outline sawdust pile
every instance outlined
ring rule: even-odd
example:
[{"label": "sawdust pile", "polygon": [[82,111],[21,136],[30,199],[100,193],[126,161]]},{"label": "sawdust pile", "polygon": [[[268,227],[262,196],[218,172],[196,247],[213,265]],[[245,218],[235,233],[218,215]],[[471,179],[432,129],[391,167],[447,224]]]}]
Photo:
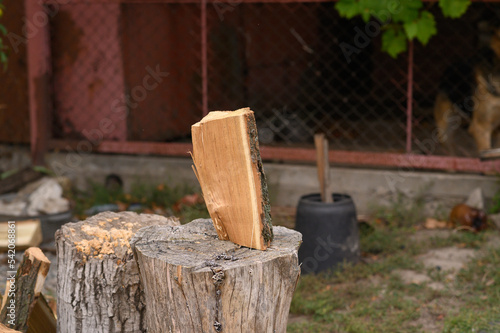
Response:
[{"label": "sawdust pile", "polygon": [[[87,256],[92,256],[102,258],[103,255],[115,254],[117,248],[125,249],[127,253],[131,253],[129,241],[134,234],[139,228],[139,223],[135,222],[136,223],[122,221],[120,222],[121,226],[115,226],[109,229],[105,229],[108,222],[114,222],[113,224],[119,224],[112,220],[120,219],[117,216],[116,218],[103,220],[98,222],[99,226],[87,225],[83,225],[81,229],[82,232],[89,236],[88,239],[83,239],[74,243],[77,250]],[[74,235],[75,231],[72,227],[71,231]]]}]

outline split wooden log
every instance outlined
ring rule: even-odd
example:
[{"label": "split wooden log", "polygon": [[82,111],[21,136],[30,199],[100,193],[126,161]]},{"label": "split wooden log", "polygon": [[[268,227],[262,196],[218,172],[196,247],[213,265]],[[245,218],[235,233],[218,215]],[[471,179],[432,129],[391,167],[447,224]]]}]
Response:
[{"label": "split wooden log", "polygon": [[[16,229],[16,250],[20,250],[38,246],[42,242],[43,238],[40,220],[36,219],[31,219],[33,220],[16,221],[15,225]],[[0,222],[0,234],[7,235],[11,225],[11,223],[7,222]],[[4,251],[8,250],[9,242],[9,238],[0,239],[0,251]]]},{"label": "split wooden log", "polygon": [[20,331],[14,330],[9,328],[4,325],[5,324],[0,323],[0,333],[20,333]]},{"label": "split wooden log", "polygon": [[260,155],[256,126],[253,112],[248,108],[232,111],[217,111],[211,112],[199,122],[192,126],[193,155],[194,170],[200,184],[208,210],[220,239],[225,240],[230,240],[235,243],[252,248],[263,250],[269,245],[273,238],[269,199],[267,185]]},{"label": "split wooden log", "polygon": [[40,294],[30,314],[28,322],[28,328],[27,333],[57,333],[57,322],[53,311],[50,307],[48,303],[43,294]]},{"label": "split wooden log", "polygon": [[239,332],[285,333],[291,300],[300,274],[297,253],[302,237],[300,233],[283,227],[274,227],[274,240],[266,251],[262,251],[241,247],[229,241],[219,240],[212,220],[196,220],[180,227],[156,226],[141,229],[130,241],[138,264],[146,299],[146,322],[148,333],[181,332],[185,333],[224,332],[230,333]]},{"label": "split wooden log", "polygon": [[9,328],[23,332],[26,332],[28,328],[28,320],[31,312],[39,296],[41,291],[50,267],[50,262],[39,248],[34,247],[26,249],[23,259],[15,275],[8,277],[5,294],[2,303],[2,308],[0,312],[0,322]]},{"label": "split wooden log", "polygon": [[57,321],[59,333],[74,332],[98,333],[119,332],[144,332],[144,299],[142,289],[140,288],[139,275],[129,243],[130,239],[136,231],[143,227],[154,225],[179,225],[178,219],[149,214],[138,214],[131,212],[112,213],[105,212],[77,223],[68,223],[56,232],[58,294],[57,299]]}]

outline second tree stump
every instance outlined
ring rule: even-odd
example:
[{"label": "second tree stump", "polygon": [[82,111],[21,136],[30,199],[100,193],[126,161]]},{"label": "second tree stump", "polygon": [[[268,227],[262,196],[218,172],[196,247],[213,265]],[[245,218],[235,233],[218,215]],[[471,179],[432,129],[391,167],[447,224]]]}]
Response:
[{"label": "second tree stump", "polygon": [[138,264],[146,301],[146,325],[149,333],[181,332],[185,333],[220,332],[232,333],[236,332],[285,333],[291,300],[300,274],[297,253],[301,240],[301,234],[293,230],[282,227],[274,227],[274,240],[265,252],[239,246],[231,242],[219,239],[211,220],[196,220],[188,224],[176,227],[162,226],[154,226],[140,229],[131,241],[131,245]]}]

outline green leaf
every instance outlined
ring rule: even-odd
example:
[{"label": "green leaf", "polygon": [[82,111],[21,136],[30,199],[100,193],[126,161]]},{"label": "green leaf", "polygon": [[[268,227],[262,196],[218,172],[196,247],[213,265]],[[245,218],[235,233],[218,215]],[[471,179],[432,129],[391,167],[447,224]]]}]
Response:
[{"label": "green leaf", "polygon": [[359,5],[361,9],[365,9],[369,11],[372,14],[376,14],[381,11],[383,10],[387,10],[387,5],[386,0],[359,0]]},{"label": "green leaf", "polygon": [[423,5],[421,0],[407,0],[400,3],[398,7],[394,8],[394,12],[393,19],[394,22],[399,22],[404,23],[413,21],[418,19],[420,9]]},{"label": "green leaf", "polygon": [[437,33],[436,24],[434,17],[431,13],[427,11],[423,11],[420,18],[417,22],[417,39],[424,45],[428,44],[429,39]]},{"label": "green leaf", "polygon": [[403,27],[404,27],[405,32],[409,40],[413,40],[417,35],[418,31],[418,25],[417,21],[412,21],[410,22],[404,23]]},{"label": "green leaf", "polygon": [[396,27],[391,27],[383,33],[382,38],[382,50],[388,53],[391,57],[395,58],[401,53],[407,50],[407,40],[405,35],[401,29],[396,29]]},{"label": "green leaf", "polygon": [[0,179],[2,180],[11,176],[14,174],[15,174],[20,170],[16,168],[14,169],[12,169],[4,172],[0,174]]},{"label": "green leaf", "polygon": [[5,52],[0,52],[0,63],[6,64],[8,62],[8,58]]},{"label": "green leaf", "polygon": [[361,14],[361,9],[359,5],[359,2],[355,0],[339,0],[335,5],[335,9],[338,11],[340,16],[343,17],[350,19],[357,15]]},{"label": "green leaf", "polygon": [[456,18],[460,17],[464,14],[471,3],[471,1],[469,0],[439,0],[439,5],[445,17]]},{"label": "green leaf", "polygon": [[0,32],[4,35],[6,36],[7,34],[8,33],[6,28],[4,28],[6,27],[0,24]]},{"label": "green leaf", "polygon": [[364,22],[368,22],[371,16],[371,11],[368,9],[363,9],[361,15]]},{"label": "green leaf", "polygon": [[43,166],[33,166],[33,170],[35,170],[35,171],[49,175],[54,175],[54,172],[47,168]]},{"label": "green leaf", "polygon": [[419,19],[414,21],[405,23],[403,26],[406,34],[409,40],[412,40],[416,37],[424,46],[429,40],[429,39],[437,33],[436,24],[434,17],[431,13],[427,11],[423,11]]}]

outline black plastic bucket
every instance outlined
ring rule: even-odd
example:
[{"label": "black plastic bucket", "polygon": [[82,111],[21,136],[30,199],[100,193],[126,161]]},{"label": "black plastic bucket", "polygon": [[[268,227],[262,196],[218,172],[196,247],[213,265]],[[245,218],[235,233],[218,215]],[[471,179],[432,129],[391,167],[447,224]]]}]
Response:
[{"label": "black plastic bucket", "polygon": [[301,197],[298,204],[296,216],[296,230],[302,233],[303,241],[298,253],[303,273],[316,273],[331,268],[335,269],[338,264],[345,262],[356,262],[359,258],[359,238],[358,225],[355,206],[353,200],[349,195],[332,193],[333,203],[325,203],[321,201],[320,194],[310,194]]}]

